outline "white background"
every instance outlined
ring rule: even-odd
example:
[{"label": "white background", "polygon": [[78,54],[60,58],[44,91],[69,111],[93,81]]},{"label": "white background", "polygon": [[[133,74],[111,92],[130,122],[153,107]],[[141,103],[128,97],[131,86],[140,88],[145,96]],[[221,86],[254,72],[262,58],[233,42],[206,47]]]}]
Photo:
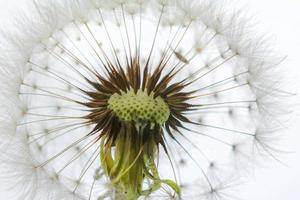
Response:
[{"label": "white background", "polygon": [[[290,90],[300,94],[300,6],[300,0],[240,0],[246,5],[247,9],[256,20],[262,23],[263,30],[273,35],[274,43],[278,44],[280,52],[288,57],[284,64],[289,73],[295,77],[290,79]],[[288,167],[274,162],[269,164],[269,168],[257,170],[252,181],[244,185],[242,193],[238,196],[242,196],[244,200],[300,200],[300,135],[299,131],[300,125],[299,114],[296,113],[293,125],[290,129],[288,138],[289,148],[292,152],[281,159]],[[27,0],[0,0],[0,29],[5,29],[5,21],[10,21],[16,7],[21,8]],[[0,194],[0,200],[6,199],[4,194]],[[295,106],[295,110],[298,110],[299,104]]]}]

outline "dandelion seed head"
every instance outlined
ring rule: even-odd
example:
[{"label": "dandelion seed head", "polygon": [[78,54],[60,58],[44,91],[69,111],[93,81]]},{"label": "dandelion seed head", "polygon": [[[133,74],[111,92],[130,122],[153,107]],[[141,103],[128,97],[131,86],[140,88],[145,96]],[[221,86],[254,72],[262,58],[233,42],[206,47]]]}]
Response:
[{"label": "dandelion seed head", "polygon": [[1,159],[7,185],[17,185],[20,193],[12,199],[123,199],[133,200],[142,198],[157,199],[226,199],[233,191],[243,171],[254,168],[251,163],[258,163],[261,156],[268,156],[276,159],[277,138],[275,133],[279,130],[281,117],[287,113],[281,98],[287,95],[282,89],[277,74],[282,58],[275,58],[264,37],[254,37],[249,30],[242,11],[236,11],[223,2],[208,0],[195,1],[159,0],[68,0],[64,2],[53,0],[47,1],[36,1],[28,6],[30,13],[12,30],[12,34],[5,33],[1,42],[0,79],[1,90],[0,103],[1,118],[0,125],[1,149],[4,155]]}]

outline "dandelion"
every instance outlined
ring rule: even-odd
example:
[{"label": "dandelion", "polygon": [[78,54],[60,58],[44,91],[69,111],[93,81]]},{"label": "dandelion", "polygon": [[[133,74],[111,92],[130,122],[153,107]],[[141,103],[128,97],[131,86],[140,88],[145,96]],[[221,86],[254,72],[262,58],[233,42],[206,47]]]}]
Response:
[{"label": "dandelion", "polygon": [[114,199],[119,200],[158,199],[230,199],[237,195],[233,188],[241,183],[241,174],[252,167],[251,163],[257,163],[260,156],[276,158],[277,133],[281,126],[280,117],[287,112],[282,106],[280,98],[290,94],[281,90],[278,67],[282,60],[274,55],[265,38],[252,33],[247,17],[224,2],[209,0],[194,1],[189,0],[48,0],[27,3],[31,15],[25,15],[9,30],[3,31],[1,46],[1,177],[1,181],[10,188],[11,199]]}]

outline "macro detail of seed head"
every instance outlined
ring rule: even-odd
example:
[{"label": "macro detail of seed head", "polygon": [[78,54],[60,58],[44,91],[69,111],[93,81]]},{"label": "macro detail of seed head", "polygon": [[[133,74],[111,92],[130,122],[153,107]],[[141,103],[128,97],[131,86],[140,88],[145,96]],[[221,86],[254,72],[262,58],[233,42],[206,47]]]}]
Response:
[{"label": "macro detail of seed head", "polygon": [[133,121],[137,124],[146,125],[146,123],[149,123],[162,125],[168,120],[170,113],[168,105],[164,101],[161,97],[154,98],[154,95],[149,95],[145,92],[141,91],[134,92],[129,90],[128,92],[120,95],[116,93],[116,94],[112,95],[108,101],[108,108],[110,109],[118,116],[119,120],[127,122]]},{"label": "macro detail of seed head", "polygon": [[250,19],[234,9],[234,5],[225,1],[203,0],[37,0],[28,2],[28,14],[16,19],[18,23],[9,30],[5,30],[0,42],[0,83],[1,87],[0,106],[1,171],[0,182],[18,191],[17,195],[12,189],[10,199],[47,200],[74,199],[89,200],[188,199],[224,200],[237,195],[235,189],[256,165],[266,164],[267,159],[278,160],[279,133],[281,133],[283,122],[289,114],[289,107],[284,105],[282,98],[293,95],[283,90],[284,79],[280,72],[283,59],[275,53],[264,36],[258,36]]}]

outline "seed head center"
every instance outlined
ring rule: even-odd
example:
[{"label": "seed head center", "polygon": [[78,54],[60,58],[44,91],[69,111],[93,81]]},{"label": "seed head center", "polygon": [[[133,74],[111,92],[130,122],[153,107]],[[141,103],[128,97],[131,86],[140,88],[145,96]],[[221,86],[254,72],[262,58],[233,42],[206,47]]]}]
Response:
[{"label": "seed head center", "polygon": [[116,93],[111,96],[108,101],[108,108],[112,110],[118,117],[121,121],[126,122],[135,121],[135,122],[144,124],[147,123],[163,125],[168,119],[170,115],[170,111],[168,106],[164,100],[160,97],[154,98],[153,94],[148,95],[146,91],[138,90],[136,94],[133,90],[129,90],[126,94],[123,91],[121,95]]}]

